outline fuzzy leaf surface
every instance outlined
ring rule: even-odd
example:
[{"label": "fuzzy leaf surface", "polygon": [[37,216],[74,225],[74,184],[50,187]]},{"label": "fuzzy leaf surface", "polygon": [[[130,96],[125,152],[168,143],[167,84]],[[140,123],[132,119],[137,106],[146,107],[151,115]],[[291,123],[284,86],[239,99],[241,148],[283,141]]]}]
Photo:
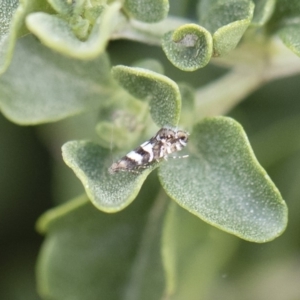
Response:
[{"label": "fuzzy leaf surface", "polygon": [[198,11],[200,24],[208,30],[213,36],[213,56],[219,56],[227,54],[230,51],[235,48],[238,43],[251,22],[254,10],[254,3],[249,0],[211,0],[213,1],[205,0],[200,3]]},{"label": "fuzzy leaf surface", "polygon": [[255,5],[254,16],[253,14],[252,24],[257,26],[261,26],[265,25],[272,15],[272,14],[274,11],[276,3],[276,0],[253,0],[253,1]]},{"label": "fuzzy leaf surface", "polygon": [[167,125],[176,127],[178,125],[181,109],[181,97],[179,89],[176,83],[167,77],[145,69],[139,68],[128,67],[120,65],[113,67],[112,72],[113,76],[123,88],[124,88],[133,96],[141,100],[149,100],[150,112],[153,119],[156,124],[161,127]]},{"label": "fuzzy leaf surface", "polygon": [[1,1],[0,4],[0,74],[5,71],[6,67],[7,67],[12,55],[13,47],[15,43],[16,37],[16,29],[12,30],[12,21],[19,4],[19,0],[9,1]]},{"label": "fuzzy leaf surface", "polygon": [[152,23],[158,22],[166,18],[169,10],[169,1],[167,0],[146,0],[142,1],[136,0],[125,0],[124,4],[124,8],[126,12],[130,17],[138,20],[143,22]]},{"label": "fuzzy leaf surface", "polygon": [[287,224],[287,207],[278,190],[265,171],[259,164],[254,155],[247,138],[241,126],[232,119],[223,117],[207,118],[195,126],[190,139],[190,145],[191,153],[188,159],[168,161],[161,166],[159,170],[160,180],[168,195],[180,205],[205,221],[223,230],[250,241],[259,242],[269,241],[280,235],[284,230]]},{"label": "fuzzy leaf surface", "polygon": [[83,10],[86,0],[67,1],[63,0],[48,0],[48,1],[52,7],[53,7],[56,12],[62,15],[69,16],[69,15],[80,14]]},{"label": "fuzzy leaf surface", "polygon": [[26,23],[30,31],[34,34],[46,45],[50,48],[71,57],[85,60],[89,60],[97,57],[102,53],[103,53],[110,37],[111,33],[114,31],[115,27],[118,23],[118,19],[120,6],[120,2],[115,2],[105,9],[98,18],[87,40],[86,41],[82,41],[77,38],[73,32],[69,24],[63,19],[57,16],[44,13],[35,13],[28,16],[26,20]]},{"label": "fuzzy leaf surface", "polygon": [[273,32],[278,34],[284,44],[292,51],[297,55],[300,56],[300,40],[299,36],[300,20],[300,2],[297,0],[277,0],[275,10],[269,23],[268,24],[270,32]]},{"label": "fuzzy leaf surface", "polygon": [[[117,214],[108,214],[100,212],[92,205],[85,196],[71,201],[48,212],[41,217],[38,222],[38,229],[47,235],[39,256],[37,268],[38,290],[41,296],[46,299],[69,300],[89,300],[104,299],[108,300],[127,299],[136,300],[140,299],[151,300],[153,296],[159,299],[162,293],[164,284],[161,263],[157,262],[158,247],[159,243],[154,244],[150,253],[144,248],[140,247],[142,239],[151,237],[145,233],[145,222],[155,194],[151,185],[152,191],[144,190],[137,201],[127,209]],[[140,255],[147,258],[147,266],[141,266]],[[138,297],[125,297],[131,291],[138,291]],[[156,288],[151,294],[147,293],[154,284]]]},{"label": "fuzzy leaf surface", "polygon": [[162,45],[164,51],[168,59],[178,68],[184,71],[194,71],[207,65],[211,57],[212,53],[212,37],[210,33],[204,28],[195,24],[187,24],[178,28],[174,31],[170,31],[163,36]]},{"label": "fuzzy leaf surface", "polygon": [[281,29],[278,32],[278,34],[284,44],[292,51],[297,55],[300,56],[300,34],[299,36],[300,28],[300,23],[296,25],[285,26]]},{"label": "fuzzy leaf surface", "polygon": [[0,2],[0,74],[2,74],[7,68],[11,60],[17,37],[24,34],[27,30],[24,23],[26,15],[31,12],[37,10],[42,10],[46,11],[49,10],[49,6],[45,0],[9,0],[4,0]]},{"label": "fuzzy leaf surface", "polygon": [[299,23],[300,7],[300,2],[297,0],[277,0],[275,10],[271,20],[270,19],[271,26],[276,28],[281,27],[286,25]]},{"label": "fuzzy leaf surface", "polygon": [[110,151],[92,142],[86,141],[71,141],[63,145],[62,150],[63,158],[65,162],[74,172],[81,181],[89,198],[96,207],[101,210],[107,212],[116,212],[122,210],[134,200],[138,193],[143,183],[153,168],[148,168],[137,174],[130,172],[119,172],[114,174],[110,174],[108,169],[112,163],[112,159]]},{"label": "fuzzy leaf surface", "polygon": [[112,92],[112,83],[109,71],[110,65],[107,56],[103,55],[93,61],[88,62],[84,62],[64,57],[55,53],[42,45],[30,35],[19,40],[12,63],[6,73],[0,77],[0,108],[7,118],[19,124],[35,124],[56,121],[81,112],[97,108],[102,104],[108,100]]}]

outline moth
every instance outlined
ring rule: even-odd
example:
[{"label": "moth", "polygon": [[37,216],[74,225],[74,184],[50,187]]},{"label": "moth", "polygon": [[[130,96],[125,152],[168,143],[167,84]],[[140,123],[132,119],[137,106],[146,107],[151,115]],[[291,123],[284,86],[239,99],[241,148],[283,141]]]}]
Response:
[{"label": "moth", "polygon": [[[162,127],[156,134],[156,135],[149,140],[145,142],[135,149],[127,154],[119,160],[111,165],[108,171],[112,174],[122,171],[126,171],[135,173],[139,173],[140,170],[149,167],[155,163],[163,160],[167,160],[170,154],[175,152],[180,151],[187,145],[188,139],[189,134],[185,131],[166,127]],[[174,158],[181,158],[188,157],[188,155],[177,157],[171,157]]]}]

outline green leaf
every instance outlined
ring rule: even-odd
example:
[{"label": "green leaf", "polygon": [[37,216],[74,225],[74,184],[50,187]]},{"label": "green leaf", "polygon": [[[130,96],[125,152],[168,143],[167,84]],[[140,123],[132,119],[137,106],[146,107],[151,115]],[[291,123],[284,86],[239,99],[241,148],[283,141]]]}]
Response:
[{"label": "green leaf", "polygon": [[59,0],[48,0],[49,4],[53,7],[55,11],[62,15],[68,16],[76,14],[78,15],[79,14],[83,11],[86,0],[77,0],[73,1]]},{"label": "green leaf", "polygon": [[149,174],[156,166],[143,170],[141,173],[137,174],[130,172],[119,172],[114,174],[110,174],[108,169],[112,163],[112,159],[111,152],[92,142],[86,141],[71,141],[63,145],[62,150],[63,158],[65,162],[75,173],[82,183],[89,198],[96,207],[101,210],[107,212],[116,212],[122,210],[134,200],[138,193],[143,183]]},{"label": "green leaf", "polygon": [[250,24],[253,16],[254,9],[254,5],[252,1],[248,0],[205,0],[200,3],[198,11],[199,13],[200,24],[213,34],[213,52],[214,56],[219,56],[224,55],[234,49]]},{"label": "green leaf", "polygon": [[[127,209],[117,214],[108,214],[100,212],[92,206],[86,197],[81,197],[48,212],[41,217],[38,222],[39,231],[47,232],[46,239],[39,255],[37,269],[38,290],[43,299],[55,299],[90,300],[103,299],[108,300],[125,299],[136,300],[140,299],[151,300],[153,296],[160,299],[163,289],[162,268],[159,253],[159,234],[153,236],[153,232],[149,234],[145,228],[146,219],[156,193],[152,185],[147,189],[143,189],[137,201]],[[148,239],[154,245],[146,245],[142,244]],[[135,293],[135,297],[129,297],[131,292]],[[161,222],[158,218],[158,228]],[[147,293],[151,289],[152,294]],[[155,285],[155,291],[152,290]]]},{"label": "green leaf", "polygon": [[300,28],[300,23],[296,25],[285,26],[281,29],[278,32],[278,34],[284,44],[292,51],[297,55],[300,56],[300,34],[299,36]]},{"label": "green leaf", "polygon": [[202,0],[198,7],[198,11],[200,23],[203,26],[212,33],[216,32],[219,29],[232,23],[249,18],[249,9],[251,12],[251,8],[254,8],[252,1],[248,0]]},{"label": "green leaf", "polygon": [[36,10],[48,10],[46,1],[42,0],[12,0],[8,1],[4,0],[0,2],[0,74],[4,73],[9,65],[11,60],[17,37],[24,34],[27,30],[24,25],[25,16],[29,13]]},{"label": "green leaf", "polygon": [[274,11],[276,3],[276,0],[253,0],[253,1],[255,4],[255,8],[253,17],[252,21],[252,25],[261,26],[265,25],[272,15],[272,14]]},{"label": "green leaf", "polygon": [[11,120],[19,124],[35,124],[56,121],[81,112],[98,108],[99,106],[108,102],[113,91],[111,79],[109,71],[110,66],[107,56],[103,55],[93,61],[84,62],[64,57],[55,53],[42,45],[35,39],[31,35],[19,40],[12,63],[6,73],[0,77],[0,107],[2,112]]},{"label": "green leaf", "polygon": [[207,65],[211,57],[212,53],[212,38],[210,33],[204,28],[195,24],[188,24],[181,26],[174,31],[170,31],[163,36],[162,43],[162,47],[168,59],[178,68],[184,71],[194,71]]},{"label": "green leaf", "polygon": [[37,13],[31,14],[27,17],[26,22],[27,26],[31,32],[37,36],[46,46],[66,55],[75,58],[89,60],[95,58],[105,51],[105,48],[109,40],[112,33],[115,29],[119,22],[119,12],[121,5],[119,2],[114,2],[103,11],[97,20],[87,40],[85,41],[81,41],[76,37],[68,23],[60,17],[43,13]]},{"label": "green leaf", "polygon": [[[135,262],[132,267],[130,280],[127,285],[124,300],[138,300],[142,299],[145,300],[162,299],[163,297],[165,286],[165,281],[161,253],[161,243],[162,229],[166,210],[167,198],[168,198],[161,188],[147,217],[147,222],[145,226],[136,257]],[[142,190],[145,188],[148,193],[147,197],[153,197],[153,188],[147,184]],[[139,196],[138,197],[143,201],[147,201],[147,198]],[[157,181],[156,187],[160,185]],[[158,180],[157,176],[154,177]]]},{"label": "green leaf", "polygon": [[167,286],[166,293],[169,300],[176,300],[187,299],[192,300],[207,299],[207,294],[215,283],[224,265],[232,256],[238,244],[238,239],[214,228],[206,224],[194,216],[183,209],[173,202],[170,205],[165,221],[163,234],[162,247],[163,259],[167,281]]},{"label": "green leaf", "polygon": [[135,97],[141,100],[145,99],[149,100],[150,112],[154,122],[161,127],[167,125],[176,127],[178,125],[181,109],[181,98],[179,89],[176,83],[167,77],[145,69],[122,66],[116,66],[112,68],[112,74],[119,84]]},{"label": "green leaf", "polygon": [[125,0],[124,4],[124,8],[126,12],[130,17],[144,22],[151,23],[159,22],[160,21],[167,17],[169,9],[169,4],[168,0],[146,0],[142,1],[136,0]]},{"label": "green leaf", "polygon": [[[19,5],[19,0],[13,1],[1,1],[0,4],[0,61],[0,74],[4,72],[8,65],[11,59],[12,53],[16,38],[16,34],[17,28],[13,30],[13,23],[12,25],[14,15]],[[14,26],[18,25],[20,26],[18,23]]]},{"label": "green leaf", "polygon": [[286,25],[299,23],[300,9],[300,2],[297,0],[277,0],[275,10],[270,21],[270,25],[273,27],[277,28]]},{"label": "green leaf", "polygon": [[241,126],[232,119],[223,117],[207,118],[194,127],[190,142],[191,156],[187,159],[169,161],[159,168],[159,176],[162,184],[169,196],[173,198],[178,204],[207,222],[223,230],[238,236],[246,240],[257,242],[264,242],[272,240],[281,234],[287,225],[287,208],[279,192],[265,171],[258,163],[250,146],[247,138]]},{"label": "green leaf", "polygon": [[284,44],[292,51],[297,55],[300,56],[300,40],[299,36],[300,20],[300,2],[297,0],[277,0],[276,7],[274,13],[268,25],[268,29],[272,32],[276,32],[279,36]]}]

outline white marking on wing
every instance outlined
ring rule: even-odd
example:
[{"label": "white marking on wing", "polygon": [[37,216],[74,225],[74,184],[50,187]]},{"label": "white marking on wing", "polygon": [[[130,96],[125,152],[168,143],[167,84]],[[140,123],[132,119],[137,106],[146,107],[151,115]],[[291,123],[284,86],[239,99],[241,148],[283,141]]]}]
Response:
[{"label": "white marking on wing", "polygon": [[142,163],[142,159],[143,159],[142,155],[139,154],[134,151],[132,151],[130,152],[125,156],[133,160],[138,164],[141,164]]},{"label": "white marking on wing", "polygon": [[139,146],[142,147],[142,148],[148,144],[152,144],[148,141],[144,142],[144,143]]},{"label": "white marking on wing", "polygon": [[153,144],[152,144],[148,142],[143,144],[142,143],[141,147],[145,152],[149,153],[150,157],[149,158],[149,162],[151,162],[152,161],[154,157],[153,150]]}]

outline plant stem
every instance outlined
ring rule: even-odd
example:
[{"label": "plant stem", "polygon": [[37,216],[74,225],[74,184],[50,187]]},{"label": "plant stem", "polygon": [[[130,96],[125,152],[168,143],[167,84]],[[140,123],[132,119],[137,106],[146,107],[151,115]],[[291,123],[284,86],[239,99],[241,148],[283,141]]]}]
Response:
[{"label": "plant stem", "polygon": [[[157,279],[156,274],[152,274],[155,269],[159,268],[157,265],[157,260],[160,259],[161,269],[161,273],[163,268],[162,265],[160,253],[160,244],[162,225],[167,207],[168,199],[163,189],[161,188],[157,196],[153,206],[149,214],[141,241],[131,273],[131,275],[126,290],[124,299],[136,300],[140,299],[143,294],[143,288],[145,280],[149,281]],[[152,270],[151,274],[149,274],[149,270]],[[157,290],[155,294],[159,293]]]},{"label": "plant stem", "polygon": [[276,39],[272,39],[265,47],[259,47],[248,53],[247,44],[235,50],[229,55],[223,58],[213,60],[214,63],[222,65],[231,66],[232,68],[226,75],[204,87],[200,88],[196,91],[196,115],[202,118],[208,116],[225,115],[235,106],[251,93],[267,82],[283,77],[290,76],[300,73],[300,59],[280,42]]},{"label": "plant stem", "polygon": [[239,68],[235,68],[228,73],[220,79],[214,81],[203,88],[199,88],[196,92],[196,114],[199,118],[210,116],[223,115],[227,113],[243,99],[249,94],[258,88],[262,83],[261,77],[257,73],[253,72],[245,72],[244,69]]},{"label": "plant stem", "polygon": [[130,22],[124,22],[119,28],[119,30],[114,33],[111,38],[114,39],[126,39],[140,42],[150,45],[148,44],[159,46],[161,46],[161,39],[163,35],[167,32],[175,29],[182,25],[192,22],[190,20],[177,17],[169,17],[158,23],[147,23],[141,22],[134,20],[130,20]]}]

